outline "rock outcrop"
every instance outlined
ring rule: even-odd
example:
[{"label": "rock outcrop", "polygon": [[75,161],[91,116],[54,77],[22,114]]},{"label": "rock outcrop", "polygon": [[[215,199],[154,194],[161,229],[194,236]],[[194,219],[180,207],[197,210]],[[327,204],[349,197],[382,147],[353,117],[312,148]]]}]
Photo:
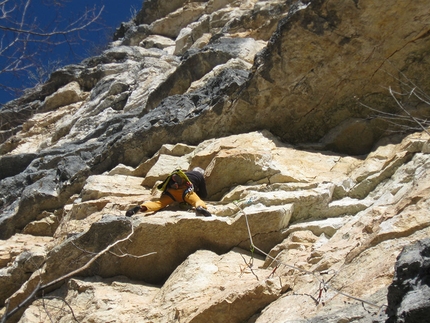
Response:
[{"label": "rock outcrop", "polygon": [[388,314],[390,318],[387,322],[425,322],[428,318],[428,310],[430,307],[430,293],[429,268],[430,264],[429,260],[430,254],[430,239],[425,239],[404,248],[397,260],[395,270],[395,276],[393,282],[389,287],[388,294]]},{"label": "rock outcrop", "polygon": [[[76,65],[67,66],[53,73],[49,81],[0,109],[1,128],[0,155],[0,297],[1,314],[7,322],[74,322],[273,322],[417,322],[428,310],[428,238],[430,234],[430,137],[426,127],[430,109],[424,92],[429,91],[429,8],[428,2],[322,1],[241,0],[177,1],[146,0],[134,20],[121,25],[107,51]],[[124,216],[126,210],[160,194],[154,187],[176,168],[187,169],[203,167],[209,195],[207,201],[212,217],[201,217],[192,210],[173,205],[154,214],[139,213],[130,219]]]}]

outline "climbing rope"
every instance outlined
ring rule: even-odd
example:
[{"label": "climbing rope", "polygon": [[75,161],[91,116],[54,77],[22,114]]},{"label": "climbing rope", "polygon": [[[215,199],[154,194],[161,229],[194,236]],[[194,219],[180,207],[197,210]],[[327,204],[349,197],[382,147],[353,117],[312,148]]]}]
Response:
[{"label": "climbing rope", "polygon": [[323,297],[323,293],[328,291],[329,289],[338,294],[342,295],[346,297],[360,302],[379,309],[378,314],[382,308],[387,307],[387,304],[380,305],[343,292],[335,288],[328,283],[339,273],[335,271],[332,277],[326,281],[317,276],[321,275],[330,273],[326,270],[317,272],[315,271],[310,271],[288,264],[281,262],[275,258],[265,252],[256,246],[253,241],[250,227],[247,214],[239,204],[239,202],[245,202],[242,204],[250,205],[254,200],[251,196],[251,198],[242,200],[238,200],[233,202],[239,209],[242,214],[244,214],[246,222],[250,243],[251,254],[253,258],[254,251],[256,250],[273,261],[271,262],[276,264],[275,268],[269,276],[273,276],[277,268],[281,265],[312,276],[319,282],[319,294],[317,299],[316,299],[318,303],[322,301]]}]

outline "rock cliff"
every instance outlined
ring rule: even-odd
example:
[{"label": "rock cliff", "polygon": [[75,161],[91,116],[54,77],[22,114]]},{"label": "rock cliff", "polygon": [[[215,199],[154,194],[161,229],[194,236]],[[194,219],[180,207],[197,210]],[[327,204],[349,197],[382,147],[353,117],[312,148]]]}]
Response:
[{"label": "rock cliff", "polygon": [[[421,322],[430,309],[428,271],[430,224],[430,137],[428,133],[430,50],[430,5],[425,0],[378,2],[373,1],[187,0],[146,0],[135,18],[119,27],[112,42],[103,53],[54,72],[48,81],[0,109],[0,268],[0,307],[4,322],[244,322],[248,323],[305,322]],[[127,209],[157,196],[156,184],[176,168],[187,169],[203,167],[209,196],[207,201],[212,217],[200,217],[192,210],[174,205],[155,213],[124,217]]]}]

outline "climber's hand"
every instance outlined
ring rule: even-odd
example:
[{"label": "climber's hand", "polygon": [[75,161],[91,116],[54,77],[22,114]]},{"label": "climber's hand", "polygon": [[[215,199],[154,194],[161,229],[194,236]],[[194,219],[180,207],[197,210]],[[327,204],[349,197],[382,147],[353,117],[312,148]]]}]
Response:
[{"label": "climber's hand", "polygon": [[141,210],[141,207],[140,206],[136,206],[134,207],[131,209],[130,209],[126,212],[126,216],[129,217],[133,216],[135,214]]}]

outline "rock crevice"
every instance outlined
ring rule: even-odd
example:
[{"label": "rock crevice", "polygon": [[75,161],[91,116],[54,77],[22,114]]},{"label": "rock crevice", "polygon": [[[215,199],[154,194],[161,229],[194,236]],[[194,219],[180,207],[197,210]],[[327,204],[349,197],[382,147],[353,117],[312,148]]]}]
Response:
[{"label": "rock crevice", "polygon": [[[72,321],[87,322],[245,322],[249,323],[324,322],[419,322],[429,310],[427,268],[430,153],[428,122],[430,110],[424,94],[429,92],[428,25],[430,7],[425,0],[411,2],[339,1],[220,0],[198,1],[170,0],[146,0],[136,18],[120,26],[107,50],[99,55],[55,71],[48,81],[0,109],[0,315],[12,322]],[[158,212],[125,217],[125,210],[160,196],[155,186],[176,168],[189,169],[203,167],[208,191],[207,206],[213,217],[201,217],[191,208],[172,205]],[[401,107],[422,123],[423,128],[405,114]],[[40,286],[46,286],[42,300]]]}]

